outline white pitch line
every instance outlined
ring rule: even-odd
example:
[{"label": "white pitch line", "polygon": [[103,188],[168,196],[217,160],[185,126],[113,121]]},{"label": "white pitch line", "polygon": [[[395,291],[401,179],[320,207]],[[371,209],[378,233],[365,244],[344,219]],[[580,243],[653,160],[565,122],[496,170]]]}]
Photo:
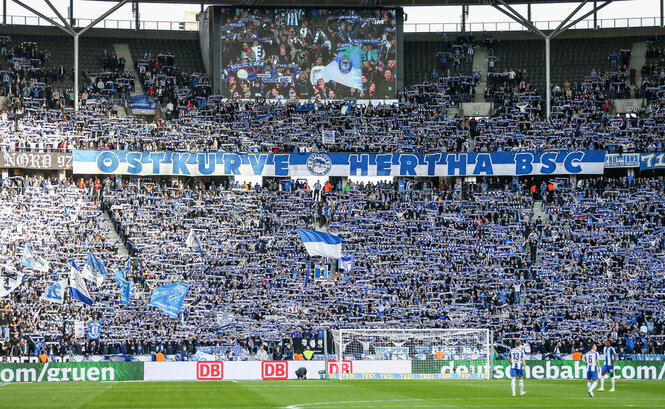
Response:
[{"label": "white pitch line", "polygon": [[[337,386],[335,385],[315,384],[303,384],[301,385],[285,385],[288,387],[322,387]],[[281,387],[283,386],[277,385],[275,386],[279,386]],[[269,385],[264,385],[267,386]]]},{"label": "white pitch line", "polygon": [[306,403],[290,405],[285,407],[284,409],[301,409],[304,407],[312,406],[331,405],[349,404],[362,403],[368,403],[391,402],[419,401],[422,399],[417,399],[409,399],[387,400],[374,400],[352,401],[340,401],[324,402]]}]

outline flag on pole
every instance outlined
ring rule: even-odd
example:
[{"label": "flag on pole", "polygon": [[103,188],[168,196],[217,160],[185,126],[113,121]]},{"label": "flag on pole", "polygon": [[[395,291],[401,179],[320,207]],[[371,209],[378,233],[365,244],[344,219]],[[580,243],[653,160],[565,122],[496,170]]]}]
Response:
[{"label": "flag on pole", "polygon": [[160,286],[154,290],[149,303],[148,306],[152,306],[161,309],[168,315],[174,318],[177,318],[179,314],[187,292],[190,285],[183,283],[174,283]]},{"label": "flag on pole", "polygon": [[129,258],[126,263],[125,268],[123,272],[123,278],[126,279],[128,275],[132,272],[131,261]]},{"label": "flag on pole", "polygon": [[116,283],[120,289],[120,300],[121,304],[128,305],[130,296],[131,289],[131,285],[127,279],[126,281],[126,276],[124,272],[117,267],[114,273],[114,276]]},{"label": "flag on pole", "polygon": [[44,272],[48,272],[50,266],[48,261],[34,253],[26,243],[22,257],[21,264],[26,267],[39,271]]},{"label": "flag on pole", "polygon": [[57,281],[45,290],[40,299],[46,301],[63,304],[64,300],[64,294],[67,287],[67,279],[64,279]]},{"label": "flag on pole", "polygon": [[311,262],[309,262],[307,268],[306,276],[305,281],[304,287],[307,288],[308,286],[310,274],[311,264]]},{"label": "flag on pole", "polygon": [[341,238],[332,234],[303,229],[297,229],[298,233],[300,236],[307,251],[310,256],[320,256],[338,259],[342,256],[341,242],[342,242]]},{"label": "flag on pole", "polygon": [[338,49],[336,58],[325,67],[321,72],[321,77],[327,81],[332,81],[356,89],[362,90],[363,86],[362,83],[361,54],[361,50],[360,46],[352,46]]},{"label": "flag on pole", "polygon": [[195,251],[202,254],[204,253],[203,247],[202,247],[201,243],[195,234],[193,229],[191,229],[186,240],[186,245],[191,248]]},{"label": "flag on pole", "polygon": [[80,270],[74,261],[72,261],[70,267],[70,283],[69,288],[70,292],[70,296],[72,299],[77,300],[89,305],[93,305],[93,301],[88,291]]},{"label": "flag on pole", "polygon": [[98,286],[101,285],[107,273],[106,269],[102,262],[91,252],[89,252],[82,273],[83,278],[95,282]]}]

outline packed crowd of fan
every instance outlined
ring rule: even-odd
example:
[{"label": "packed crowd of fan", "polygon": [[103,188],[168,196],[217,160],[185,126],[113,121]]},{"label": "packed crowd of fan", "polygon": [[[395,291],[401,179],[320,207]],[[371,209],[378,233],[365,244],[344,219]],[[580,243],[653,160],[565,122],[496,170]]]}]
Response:
[{"label": "packed crowd of fan", "polygon": [[[169,352],[192,353],[197,345],[230,345],[258,354],[261,342],[276,343],[297,333],[317,337],[320,327],[491,327],[500,343],[523,338],[534,352],[565,354],[610,336],[629,352],[665,353],[663,250],[664,185],[662,179],[591,179],[571,187],[563,181],[540,189],[549,220],[532,221],[533,202],[522,182],[504,183],[493,179],[474,185],[431,186],[421,181],[400,191],[392,184],[322,186],[314,202],[312,189],[268,180],[265,186],[195,183],[185,186],[147,180],[107,180],[78,189],[72,181],[30,179],[6,181],[0,194],[0,216],[4,226],[0,255],[14,264],[27,243],[55,266],[50,274],[33,273],[5,303],[0,325],[6,332],[2,354],[22,354],[21,337],[33,345],[44,341],[52,354],[154,352],[160,345]],[[587,78],[552,88],[552,121],[543,120],[544,97],[529,85],[525,69],[492,76],[486,98],[496,104],[493,118],[465,120],[447,115],[448,108],[473,95],[477,76],[445,76],[410,88],[399,95],[400,103],[363,106],[352,102],[317,101],[284,103],[228,101],[210,95],[205,76],[178,74],[167,54],[137,62],[138,79],[154,97],[173,105],[169,118],[148,124],[134,117],[115,117],[110,99],[98,90],[109,89],[103,77],[82,90],[89,95],[77,114],[61,108],[71,105],[71,93],[51,90],[47,80],[42,92],[32,92],[39,82],[18,72],[4,84],[8,97],[0,97],[0,143],[5,149],[38,151],[86,149],[312,152],[491,151],[606,149],[611,152],[664,151],[665,134],[665,87],[661,70],[650,68],[634,95],[644,95],[649,105],[627,117],[609,116],[610,100],[630,93],[630,72],[593,70]],[[118,305],[118,289],[109,277],[99,289],[91,283],[95,306],[46,304],[38,299],[48,284],[65,275],[71,259],[82,265],[87,250],[94,250],[111,270],[126,265],[117,255],[117,247],[126,244],[133,253],[129,278],[134,287],[130,306]],[[296,227],[323,227],[342,236],[345,249],[355,256],[354,270],[331,274],[334,279],[304,281],[309,260],[297,236]],[[192,284],[180,321],[167,318],[159,311],[145,310],[151,292],[158,284],[185,282]],[[98,319],[104,324],[102,341],[73,342],[72,319]],[[115,243],[104,226],[100,209],[108,211],[126,243]],[[202,256],[183,244],[191,229],[197,232],[207,251]],[[218,312],[232,315],[235,329],[219,332]],[[101,66],[106,70],[123,72],[121,61],[108,54]],[[322,130],[336,131],[336,143],[324,145],[320,138]],[[648,59],[663,59],[655,43],[648,51]]]},{"label": "packed crowd of fan", "polygon": [[[496,114],[473,123],[447,115],[447,109],[457,101],[460,79],[448,78],[436,83],[415,86],[400,94],[401,104],[376,104],[367,106],[346,102],[271,103],[266,101],[225,101],[216,96],[191,98],[186,106],[174,104],[171,118],[146,123],[136,117],[116,117],[112,112],[112,104],[105,99],[89,100],[77,114],[64,110],[47,110],[34,98],[25,98],[21,114],[7,114],[7,118],[15,121],[2,121],[2,141],[9,150],[26,149],[93,149],[251,151],[311,152],[316,151],[359,152],[412,152],[449,151],[517,151],[547,149],[605,149],[611,152],[650,151],[662,148],[665,131],[663,112],[665,92],[649,90],[650,106],[636,111],[636,116],[611,116],[609,112],[611,80],[592,73],[589,79],[554,89],[551,122],[544,121],[544,101],[537,92],[508,83],[494,91]],[[336,131],[335,144],[322,144],[321,131]],[[15,101],[0,97],[0,109]],[[53,93],[52,98],[65,99],[65,94]]]},{"label": "packed crowd of fan", "polygon": [[[635,96],[643,95],[650,106],[636,111],[636,118],[609,116],[612,99],[630,96],[631,75],[622,68],[606,71],[594,68],[585,79],[552,86],[553,118],[550,123],[544,120],[544,99],[540,92],[531,86],[525,69],[510,70],[504,73],[491,73],[484,98],[495,103],[495,115],[472,123],[447,115],[448,109],[462,101],[472,99],[476,92],[475,87],[483,73],[476,67],[472,75],[436,77],[432,82],[416,85],[399,94],[400,104],[377,104],[366,107],[348,101],[336,102],[323,99],[275,104],[261,99],[252,102],[226,101],[218,96],[211,96],[206,75],[196,73],[189,75],[179,72],[175,66],[175,57],[168,52],[155,56],[147,52],[136,63],[140,81],[149,96],[166,105],[165,118],[149,123],[134,117],[115,118],[112,108],[120,93],[125,96],[134,88],[134,79],[126,71],[124,59],[105,50],[100,65],[101,73],[88,73],[89,80],[82,89],[82,108],[77,114],[63,108],[73,105],[72,91],[53,90],[49,83],[27,78],[12,79],[9,75],[5,88],[7,97],[0,96],[0,110],[7,121],[1,121],[1,143],[11,150],[91,149],[277,151],[290,152],[332,151],[343,152],[508,151],[546,149],[606,149],[612,152],[661,150],[665,135],[664,114],[665,88],[657,67],[634,89]],[[41,64],[48,64],[48,52],[38,52],[35,44],[31,43],[8,51],[10,61],[34,55]],[[657,43],[650,43],[647,53],[648,59],[662,59]],[[336,131],[335,144],[322,144],[321,131]],[[455,43],[463,50],[472,49],[474,42],[459,40]]]},{"label": "packed crowd of fan", "polygon": [[[26,281],[4,302],[3,327],[7,329],[7,354],[20,353],[20,339],[44,343],[55,353],[139,353],[162,348],[182,352],[204,345],[243,347],[255,354],[262,342],[272,346],[299,334],[317,334],[321,328],[435,328],[458,327],[491,328],[498,343],[527,340],[533,353],[568,354],[593,340],[612,339],[629,353],[665,353],[664,264],[665,184],[664,179],[589,179],[571,187],[564,178],[539,187],[549,219],[533,221],[533,203],[525,181],[502,182],[492,179],[472,185],[433,186],[423,180],[397,187],[392,183],[309,186],[268,181],[265,186],[194,182],[190,185],[121,179],[99,181],[59,182],[35,179],[8,181],[2,191],[3,233],[2,256],[14,265],[26,243],[54,265],[50,274],[30,272]],[[56,279],[66,277],[71,259],[82,265],[86,250],[95,251],[111,271],[126,264],[119,258],[96,204],[108,212],[133,255],[128,279],[134,284],[129,306],[120,305],[118,288],[110,277],[99,287],[89,283],[95,303],[91,308],[69,302],[61,306],[38,300],[44,289]],[[307,280],[308,263],[324,266],[322,260],[308,258],[295,228],[323,228],[342,237],[344,251],[354,255],[354,267],[348,272],[331,266],[328,280],[311,274]],[[145,309],[155,286],[174,282],[191,284],[180,319],[168,318],[160,310]],[[72,342],[70,325],[74,319],[96,319],[103,323],[101,341]],[[184,241],[192,229],[203,244],[204,254],[196,253]],[[220,330],[219,313],[230,315],[231,328]]]},{"label": "packed crowd of fan", "polygon": [[168,52],[154,56],[150,52],[145,52],[143,57],[135,63],[141,84],[146,91],[147,96],[155,99],[164,104],[173,103],[180,101],[184,106],[193,105],[197,98],[207,98],[211,93],[211,89],[205,73],[194,73],[190,74],[184,73],[177,69],[175,62],[175,56]]}]

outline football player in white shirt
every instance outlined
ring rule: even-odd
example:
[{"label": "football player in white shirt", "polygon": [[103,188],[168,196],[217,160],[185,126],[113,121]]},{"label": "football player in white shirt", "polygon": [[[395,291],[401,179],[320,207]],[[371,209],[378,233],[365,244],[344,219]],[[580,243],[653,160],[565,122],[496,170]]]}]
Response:
[{"label": "football player in white shirt", "polygon": [[526,366],[525,358],[524,357],[524,353],[520,347],[522,342],[518,340],[515,343],[515,347],[510,351],[509,356],[509,360],[511,367],[510,372],[511,380],[512,396],[516,396],[516,378],[519,379],[520,395],[525,395],[523,378],[524,374],[524,369]]},{"label": "football player in white shirt", "polygon": [[599,362],[600,356],[597,350],[596,344],[592,344],[591,349],[584,355],[583,360],[587,365],[587,390],[590,397],[594,397],[593,391],[596,387],[598,382],[598,376],[600,371]]},{"label": "football player in white shirt", "polygon": [[611,380],[611,387],[610,392],[614,392],[615,388],[614,367],[616,359],[616,351],[611,345],[610,341],[606,339],[605,345],[603,349],[604,359],[603,365],[601,369],[602,373],[601,374],[599,391],[604,391],[604,387],[605,379],[609,376]]}]

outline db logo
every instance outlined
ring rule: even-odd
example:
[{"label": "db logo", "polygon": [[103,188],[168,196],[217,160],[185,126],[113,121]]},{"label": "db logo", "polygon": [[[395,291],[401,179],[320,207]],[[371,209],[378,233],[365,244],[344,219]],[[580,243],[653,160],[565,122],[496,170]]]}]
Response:
[{"label": "db logo", "polygon": [[197,380],[223,380],[223,362],[217,361],[199,361],[196,366],[197,370]]},{"label": "db logo", "polygon": [[[347,360],[343,360],[342,363],[342,373],[353,373],[352,362],[353,361]],[[329,373],[331,374],[335,374],[339,373],[339,362],[337,361],[329,361]]]},{"label": "db logo", "polygon": [[262,379],[288,379],[288,362],[284,361],[262,361]]}]

